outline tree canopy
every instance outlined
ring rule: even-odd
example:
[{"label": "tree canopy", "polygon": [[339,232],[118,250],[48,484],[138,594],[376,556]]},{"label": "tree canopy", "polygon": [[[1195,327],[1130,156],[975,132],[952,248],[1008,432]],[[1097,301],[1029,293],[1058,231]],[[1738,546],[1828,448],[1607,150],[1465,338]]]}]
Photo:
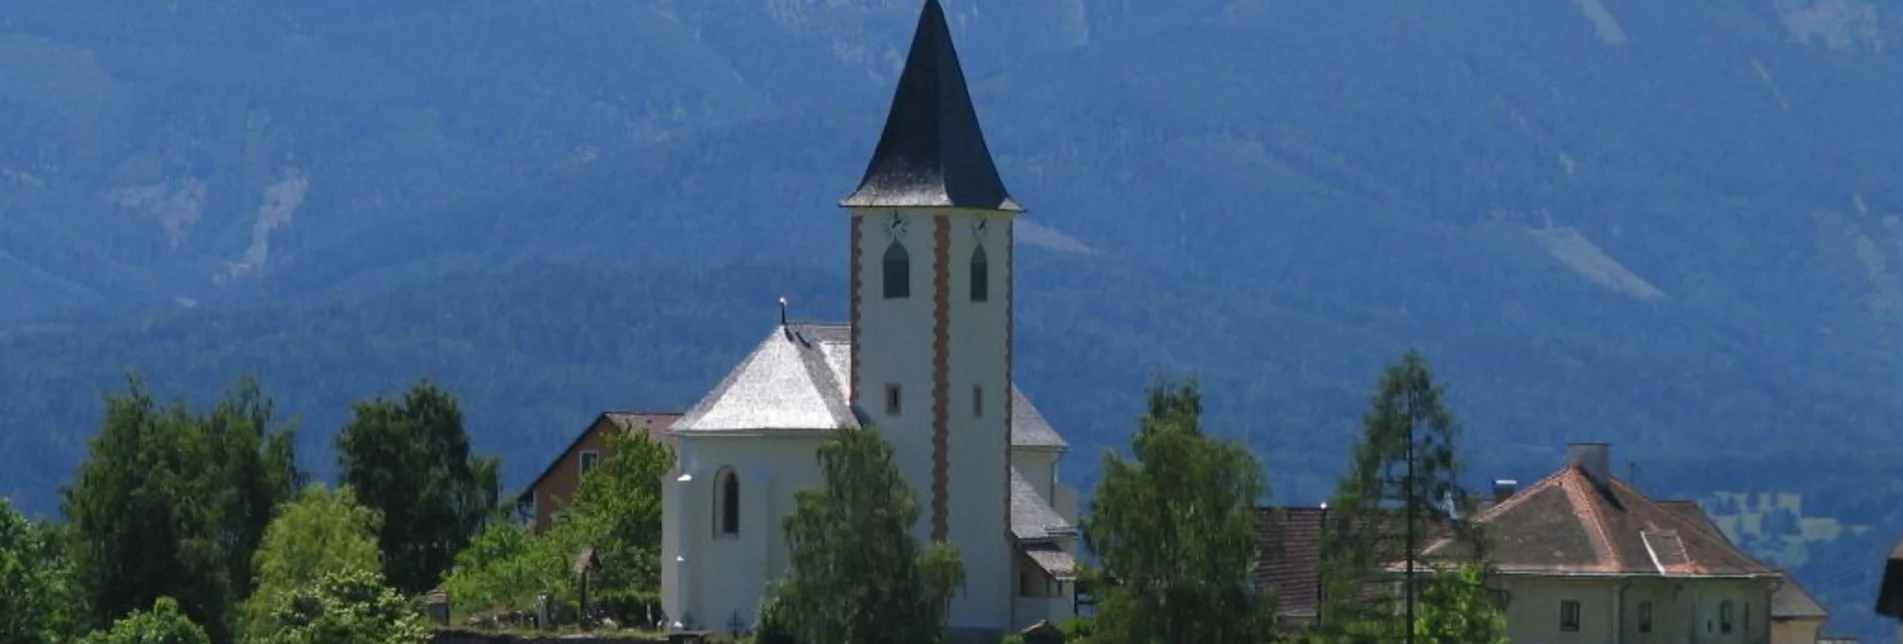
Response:
[{"label": "tree canopy", "polygon": [[[1329,502],[1328,522],[1321,545],[1321,571],[1326,586],[1317,635],[1335,642],[1405,642],[1410,629],[1420,632],[1422,611],[1433,612],[1439,625],[1465,619],[1484,624],[1492,618],[1483,614],[1453,616],[1453,610],[1497,610],[1487,602],[1464,602],[1468,595],[1457,587],[1459,574],[1437,575],[1418,555],[1431,538],[1451,537],[1466,544],[1438,562],[1441,566],[1479,566],[1482,542],[1475,526],[1466,519],[1472,511],[1472,497],[1458,481],[1464,465],[1458,451],[1459,425],[1424,355],[1410,350],[1384,369],[1363,419],[1363,431],[1353,445],[1349,466]],[[1394,603],[1407,596],[1420,596],[1422,601],[1397,614]],[[1428,609],[1426,601],[1461,600],[1460,606],[1438,605]],[[1434,594],[1425,592],[1430,581],[1437,585]],[[1399,567],[1399,586],[1385,582],[1394,581]]]},{"label": "tree canopy", "polygon": [[824,486],[797,492],[794,510],[783,522],[791,561],[783,578],[771,589],[763,619],[762,629],[793,634],[800,642],[935,643],[943,637],[951,596],[964,578],[963,565],[957,552],[950,544],[938,543],[921,548],[910,532],[920,513],[917,501],[893,462],[891,445],[873,428],[840,429],[816,450]]},{"label": "tree canopy", "polygon": [[454,563],[454,558],[495,511],[499,493],[499,460],[472,455],[462,412],[452,395],[425,380],[412,386],[399,401],[381,396],[352,405],[352,417],[335,439],[343,484],[352,487],[360,503],[381,513],[383,523],[378,537],[386,576],[398,590],[412,595],[433,589]]},{"label": "tree canopy", "polygon": [[78,600],[70,585],[70,567],[53,526],[37,524],[29,521],[4,498],[0,498],[0,642],[16,642],[27,644],[61,641],[69,632],[74,609],[69,603]]},{"label": "tree canopy", "polygon": [[331,490],[319,485],[306,486],[296,499],[280,506],[277,516],[269,525],[255,557],[255,567],[258,572],[256,590],[244,603],[241,612],[241,632],[251,639],[259,639],[282,627],[270,618],[284,596],[316,585],[325,573],[343,571],[381,571],[381,561],[376,539],[381,521],[376,511],[358,505],[350,488]]},{"label": "tree canopy", "polygon": [[671,449],[643,434],[610,436],[603,460],[583,475],[573,498],[558,511],[555,522],[546,534],[536,535],[520,523],[504,520],[491,521],[457,556],[455,566],[444,584],[454,604],[475,612],[528,608],[540,593],[548,592],[558,601],[573,603],[580,599],[571,567],[575,557],[585,550],[594,550],[600,569],[591,584],[591,607],[598,607],[625,623],[646,623],[649,609],[658,603],[661,520],[660,479],[674,464]]},{"label": "tree canopy", "polygon": [[81,640],[81,644],[209,644],[213,641],[202,628],[183,613],[178,602],[169,597],[159,597],[151,609],[136,611],[116,621],[106,630],[95,631]]},{"label": "tree canopy", "polygon": [[1257,553],[1256,505],[1268,491],[1263,468],[1242,444],[1211,438],[1200,428],[1202,397],[1194,382],[1162,383],[1149,391],[1149,403],[1133,438],[1135,463],[1108,452],[1083,532],[1087,544],[1099,559],[1100,608],[1091,641],[1146,643],[1183,642],[1264,642],[1274,632],[1274,599],[1254,590],[1252,576]]},{"label": "tree canopy", "polygon": [[209,413],[195,416],[182,401],[161,407],[139,377],[132,376],[127,393],[108,396],[105,425],[91,443],[91,454],[62,496],[78,581],[89,595],[92,626],[102,626],[131,611],[150,606],[161,597],[176,597],[176,604],[220,641],[227,639],[233,604],[249,594],[253,579],[252,556],[278,503],[289,497],[301,477],[295,465],[294,430],[273,423],[273,402],[261,393],[255,378],[243,377]]},{"label": "tree canopy", "polygon": [[327,571],[312,585],[294,589],[276,597],[270,615],[273,629],[253,641],[259,644],[331,644],[336,643],[421,644],[428,640],[428,631],[421,618],[403,598],[385,584],[377,570],[348,569]]}]

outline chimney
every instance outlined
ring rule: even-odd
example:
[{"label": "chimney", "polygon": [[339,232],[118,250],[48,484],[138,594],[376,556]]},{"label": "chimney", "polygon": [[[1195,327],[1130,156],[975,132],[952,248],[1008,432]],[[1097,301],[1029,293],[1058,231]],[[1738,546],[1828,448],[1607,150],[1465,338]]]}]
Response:
[{"label": "chimney", "polygon": [[1576,442],[1568,444],[1568,465],[1579,467],[1595,482],[1603,484],[1609,480],[1610,443],[1605,442]]},{"label": "chimney", "polygon": [[1513,479],[1496,479],[1493,483],[1493,495],[1492,502],[1496,504],[1503,502],[1515,494],[1517,487],[1517,481]]}]

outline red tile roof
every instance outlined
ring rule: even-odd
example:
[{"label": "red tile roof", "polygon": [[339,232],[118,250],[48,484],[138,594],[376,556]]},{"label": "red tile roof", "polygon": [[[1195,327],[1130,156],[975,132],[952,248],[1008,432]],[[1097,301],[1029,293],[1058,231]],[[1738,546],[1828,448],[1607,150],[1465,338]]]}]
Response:
[{"label": "red tile roof", "polygon": [[[1779,575],[1732,544],[1693,503],[1654,501],[1615,476],[1596,481],[1581,468],[1570,465],[1473,517],[1487,538],[1489,562],[1495,570],[1506,573],[1663,575],[1674,576],[1774,576]],[[1428,548],[1427,555],[1452,552],[1444,541]]]},{"label": "red tile roof", "polygon": [[1259,588],[1272,589],[1277,593],[1278,609],[1283,615],[1314,616],[1318,607],[1321,591],[1317,570],[1325,511],[1320,508],[1289,507],[1285,508],[1259,508],[1257,514],[1258,536],[1257,546],[1258,556],[1253,578]]}]

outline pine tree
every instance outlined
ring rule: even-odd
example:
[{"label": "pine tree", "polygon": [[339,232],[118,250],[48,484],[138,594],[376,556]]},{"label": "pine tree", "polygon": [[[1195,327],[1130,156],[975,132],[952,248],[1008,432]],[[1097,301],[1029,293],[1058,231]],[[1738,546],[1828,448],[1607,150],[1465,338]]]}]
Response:
[{"label": "pine tree", "polygon": [[[1349,468],[1328,505],[1321,560],[1324,595],[1317,635],[1324,641],[1386,643],[1414,641],[1409,632],[1417,617],[1414,603],[1398,604],[1403,596],[1418,595],[1428,566],[1416,556],[1432,539],[1453,538],[1478,546],[1478,535],[1470,523],[1458,520],[1469,497],[1458,482],[1462,467],[1457,455],[1458,423],[1446,405],[1444,387],[1436,382],[1424,357],[1411,349],[1385,370],[1363,420],[1363,434],[1355,443]],[[1471,557],[1478,557],[1478,549],[1463,549]]]}]

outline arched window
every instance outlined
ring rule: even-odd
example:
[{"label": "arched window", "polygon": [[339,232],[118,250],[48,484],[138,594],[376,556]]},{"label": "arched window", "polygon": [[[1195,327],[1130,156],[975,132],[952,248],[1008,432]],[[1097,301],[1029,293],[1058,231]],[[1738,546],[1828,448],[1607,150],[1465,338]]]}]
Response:
[{"label": "arched window", "polygon": [[888,299],[903,299],[909,297],[910,276],[909,255],[904,246],[895,240],[888,247],[883,259],[883,287],[884,297]]},{"label": "arched window", "polygon": [[737,536],[739,529],[740,503],[739,482],[734,471],[730,469],[724,469],[716,478],[717,495],[716,502],[716,536]]},{"label": "arched window", "polygon": [[987,256],[983,246],[975,246],[970,262],[970,301],[975,302],[988,302],[988,295],[989,277]]},{"label": "arched window", "polygon": [[1727,634],[1733,632],[1734,604],[1729,600],[1725,600],[1720,603],[1719,608],[1719,622],[1720,632]]}]

